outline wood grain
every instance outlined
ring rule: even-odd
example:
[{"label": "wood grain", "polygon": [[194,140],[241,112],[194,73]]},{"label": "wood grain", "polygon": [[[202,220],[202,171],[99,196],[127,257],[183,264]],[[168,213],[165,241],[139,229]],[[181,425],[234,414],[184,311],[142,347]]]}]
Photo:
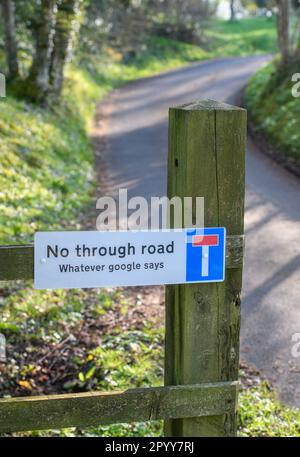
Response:
[{"label": "wood grain", "polygon": [[[245,155],[246,147],[246,110],[209,100],[171,108],[169,118],[168,197],[179,196],[204,197],[205,216],[204,221],[206,227],[226,227],[228,235],[240,246],[244,228]],[[228,257],[226,264],[226,275],[224,283],[216,283],[166,286],[166,342],[165,365],[165,385],[173,385],[236,380],[238,376],[240,313],[240,296],[242,284],[242,252],[233,269],[228,267]],[[236,434],[236,423],[235,414],[226,414],[200,418],[179,419],[166,421],[164,433],[168,436],[230,436]],[[237,253],[240,249],[236,246],[233,250]],[[226,252],[230,259],[231,254]]]},{"label": "wood grain", "polygon": [[198,385],[134,389],[110,393],[94,392],[75,394],[58,395],[5,399],[0,399],[0,433],[8,432],[73,427],[82,427],[95,426],[114,423],[122,423],[164,419],[169,418],[197,416],[197,417],[209,414],[220,414],[234,411],[237,391],[237,383],[225,382]]}]

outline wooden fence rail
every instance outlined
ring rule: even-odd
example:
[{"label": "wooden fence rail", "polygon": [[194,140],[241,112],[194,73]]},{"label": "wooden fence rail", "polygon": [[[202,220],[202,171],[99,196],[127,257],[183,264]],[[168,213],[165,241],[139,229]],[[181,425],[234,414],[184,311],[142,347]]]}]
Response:
[{"label": "wooden fence rail", "polygon": [[96,426],[115,423],[123,423],[196,416],[200,417],[204,415],[213,414],[217,415],[235,411],[237,388],[237,382],[222,383],[134,389],[119,392],[94,392],[74,394],[43,396],[6,399],[0,400],[0,432],[35,430],[71,427],[79,427]]}]

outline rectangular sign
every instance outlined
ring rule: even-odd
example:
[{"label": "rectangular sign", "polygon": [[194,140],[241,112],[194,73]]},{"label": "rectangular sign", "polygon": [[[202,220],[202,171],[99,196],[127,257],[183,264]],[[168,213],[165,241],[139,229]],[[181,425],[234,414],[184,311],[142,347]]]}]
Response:
[{"label": "rectangular sign", "polygon": [[38,289],[83,288],[103,287],[194,283],[223,281],[225,273],[225,250],[226,232],[225,228],[194,228],[160,231],[114,232],[87,231],[55,232],[39,232],[35,233],[34,256],[34,286]]}]

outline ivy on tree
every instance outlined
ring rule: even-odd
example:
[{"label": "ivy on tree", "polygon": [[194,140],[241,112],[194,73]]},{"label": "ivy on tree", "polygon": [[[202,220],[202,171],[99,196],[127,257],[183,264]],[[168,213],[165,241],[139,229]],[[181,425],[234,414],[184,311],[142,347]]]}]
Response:
[{"label": "ivy on tree", "polygon": [[26,5],[27,9],[31,8],[33,12],[29,22],[29,27],[33,43],[32,62],[27,76],[21,79],[19,68],[17,34],[18,28],[24,25],[16,21],[16,3],[12,0],[0,0],[2,9],[5,29],[5,41],[8,71],[9,81],[17,81],[22,95],[37,103],[45,105],[52,101],[58,101],[62,90],[65,66],[71,56],[72,44],[79,30],[80,16],[86,4],[86,0],[29,0]]}]

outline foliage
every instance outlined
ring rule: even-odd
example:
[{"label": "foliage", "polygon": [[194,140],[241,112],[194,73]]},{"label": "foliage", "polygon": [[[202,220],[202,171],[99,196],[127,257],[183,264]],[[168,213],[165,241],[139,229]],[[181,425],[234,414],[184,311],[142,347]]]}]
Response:
[{"label": "foliage", "polygon": [[300,54],[300,1],[298,0],[230,0],[231,10],[231,15],[234,20],[234,11],[239,5],[246,9],[251,14],[255,16],[275,17],[277,29],[277,41],[279,46],[280,58],[277,63],[280,70],[295,61],[299,62]]},{"label": "foliage", "polygon": [[[90,0],[85,21],[85,27],[91,32],[89,41],[92,46],[97,42],[101,46],[108,44],[123,54],[136,54],[142,47],[145,35],[152,34],[191,43],[200,43],[203,30],[203,25],[214,16],[217,1],[193,0],[164,0],[160,1],[144,0],[137,1],[129,0],[124,1],[116,0]],[[84,32],[84,36],[88,35]]]},{"label": "foliage", "polygon": [[[97,88],[87,83],[82,73],[78,72],[72,79],[72,88],[76,96],[72,96],[72,91],[67,89],[64,105],[54,111],[44,111],[32,105],[9,96],[1,103],[2,107],[0,119],[1,144],[0,170],[0,207],[1,243],[29,242],[37,229],[54,228],[64,223],[71,226],[70,222],[87,201],[93,178],[92,169],[93,156],[86,133],[87,125],[92,108],[92,102],[97,93]],[[74,111],[74,102],[79,106]]]},{"label": "foliage", "polygon": [[[18,89],[18,98],[26,98],[41,105],[49,103],[50,99],[57,101],[61,94],[65,66],[71,55],[72,46],[75,41],[75,37],[79,30],[82,14],[85,4],[85,0],[45,0],[35,1],[31,0],[25,4],[22,0],[16,9],[14,0],[2,0],[1,4],[3,20],[3,25],[5,32],[5,42],[6,58],[8,70],[7,74],[9,82],[13,83]],[[23,35],[29,45],[26,49],[27,59],[30,63],[29,71],[19,72],[19,45],[18,38]]]},{"label": "foliage", "polygon": [[[147,51],[147,35],[179,39],[182,41],[200,44],[204,53],[209,52],[210,56],[243,55],[253,53],[274,51],[274,21],[260,18],[240,22],[210,21],[214,15],[217,2],[186,0],[182,2],[175,0],[165,0],[161,2],[153,2],[149,0],[134,1],[106,0],[64,0],[60,2],[52,0],[44,0],[40,3],[32,0],[25,4],[22,0],[16,7],[17,41],[19,45],[19,56],[21,71],[25,84],[18,78],[14,85],[15,95],[21,98],[25,96],[32,101],[46,102],[57,101],[62,86],[65,62],[70,54],[67,50],[71,48],[72,39],[79,23],[83,22],[79,46],[75,46],[77,55],[96,55],[98,59],[103,56],[107,47],[111,48],[122,56],[124,62],[137,59]],[[86,16],[82,14],[83,6],[87,6]]]},{"label": "foliage", "polygon": [[300,106],[299,99],[293,97],[291,92],[293,84],[290,76],[298,71],[297,64],[294,68],[289,66],[284,73],[278,71],[278,65],[274,62],[266,66],[252,77],[248,86],[246,96],[246,101],[252,117],[257,129],[265,133],[273,144],[280,148],[281,152],[285,154],[300,165],[300,132],[298,122],[300,111]]},{"label": "foliage", "polygon": [[[101,55],[78,53],[76,66],[69,67],[62,105],[49,110],[42,110],[25,101],[19,101],[14,98],[14,92],[1,102],[5,107],[0,116],[1,146],[2,153],[0,158],[1,178],[0,206],[1,210],[0,223],[2,228],[1,242],[18,243],[32,241],[32,235],[36,230],[59,226],[74,227],[74,217],[83,207],[92,188],[92,152],[86,134],[86,130],[91,118],[94,100],[120,84],[133,79],[150,75],[169,68],[173,68],[189,62],[220,55],[245,54],[252,51],[255,44],[259,52],[265,52],[274,46],[274,25],[262,18],[245,20],[241,23],[230,24],[224,21],[217,21],[211,31],[211,37],[216,43],[210,52],[199,47],[157,37],[150,37],[145,40],[142,51],[124,63],[122,56],[111,48],[104,49]],[[242,30],[246,31],[241,41]]]},{"label": "foliage", "polygon": [[300,437],[300,411],[295,409],[290,408],[280,403],[276,395],[266,381],[261,381],[258,386],[249,389],[245,389],[241,392],[240,397],[238,414],[239,422],[239,436],[264,437]]},{"label": "foliage", "polygon": [[151,29],[158,35],[196,44],[201,44],[203,37],[204,28],[206,28],[207,24],[215,15],[217,5],[217,1],[214,0],[209,2],[201,0],[185,0],[181,1],[175,0],[166,0],[156,4],[157,13],[152,19]]},{"label": "foliage", "polygon": [[257,17],[255,18],[249,18],[234,22],[221,20],[214,21],[211,26],[207,31],[208,49],[216,56],[220,57],[232,55],[241,56],[268,53],[273,53],[277,51],[275,22],[274,18],[269,19],[264,17]]},{"label": "foliage", "polygon": [[[8,344],[9,359],[5,374],[0,369],[0,378],[2,389],[5,393],[14,392],[20,395],[57,392],[70,392],[94,390],[111,390],[162,385],[163,375],[163,325],[160,312],[151,319],[138,301],[130,300],[123,290],[105,291],[89,290],[44,292],[34,291],[20,293],[20,285],[11,295],[4,298],[3,304],[5,325],[0,330],[5,333]],[[242,374],[243,388],[239,396],[238,422],[240,436],[300,436],[299,419],[299,411],[283,406],[267,383],[248,373],[244,366]],[[75,429],[55,430],[39,432],[15,433],[15,435],[29,436],[162,436],[162,421],[146,423],[123,424]],[[22,363],[17,363],[15,358],[21,356]],[[252,387],[245,387],[249,380]]]},{"label": "foliage", "polygon": [[106,57],[90,58],[81,63],[81,68],[70,67],[65,87],[63,103],[55,108],[44,110],[24,101],[17,101],[12,94],[0,102],[6,108],[0,112],[0,144],[2,153],[0,159],[0,207],[1,243],[16,243],[32,241],[34,231],[64,226],[69,228],[76,227],[74,220],[88,201],[93,179],[93,155],[87,135],[95,100],[120,84],[130,80],[203,58],[207,55],[202,50],[192,46],[162,39],[153,39],[147,41],[146,50],[127,66],[118,60],[119,56],[108,50]]},{"label": "foliage", "polygon": [[297,1],[275,0],[274,2],[277,8],[277,32],[280,54],[280,60],[278,63],[278,67],[280,71],[293,62],[299,62],[300,56],[300,13],[299,2]]}]

